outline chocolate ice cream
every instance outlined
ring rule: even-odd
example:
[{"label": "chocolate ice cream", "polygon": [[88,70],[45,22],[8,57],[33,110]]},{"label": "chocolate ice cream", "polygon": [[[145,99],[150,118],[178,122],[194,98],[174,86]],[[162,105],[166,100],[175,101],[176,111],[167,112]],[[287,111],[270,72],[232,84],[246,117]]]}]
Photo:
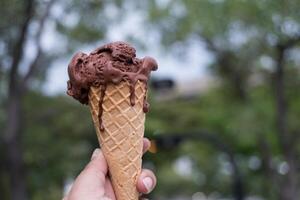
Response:
[{"label": "chocolate ice cream", "polygon": [[[99,121],[101,121],[102,106],[101,105],[105,92],[107,84],[117,84],[122,81],[128,81],[130,84],[130,100],[132,107],[135,103],[135,85],[138,80],[144,82],[147,88],[147,83],[151,71],[155,71],[158,67],[156,61],[150,57],[146,57],[142,59],[136,58],[136,51],[130,44],[123,42],[113,42],[98,48],[88,55],[81,52],[75,54],[68,66],[68,71],[69,77],[67,94],[76,99],[83,104],[88,104],[88,95],[90,87],[93,86],[97,87],[102,85],[101,94],[102,99],[99,103]],[[143,108],[144,112],[148,112],[149,106],[146,100],[146,96],[145,95]]]}]

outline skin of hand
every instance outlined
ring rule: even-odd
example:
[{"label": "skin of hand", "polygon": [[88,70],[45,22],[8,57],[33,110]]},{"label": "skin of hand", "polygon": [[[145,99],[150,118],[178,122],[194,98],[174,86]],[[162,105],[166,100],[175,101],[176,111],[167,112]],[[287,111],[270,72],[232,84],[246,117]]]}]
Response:
[{"label": "skin of hand", "polygon": [[[108,168],[107,163],[100,149],[96,149],[93,153],[90,161],[85,168],[79,175],[76,179],[68,195],[63,198],[63,200],[116,200],[116,198],[112,186],[111,182],[108,177]],[[143,169],[138,179],[137,184],[137,190],[142,194],[147,194],[151,192],[154,188],[156,184],[156,178],[153,172],[147,169]],[[150,147],[150,141],[144,137],[143,144],[143,152],[145,153]]]}]

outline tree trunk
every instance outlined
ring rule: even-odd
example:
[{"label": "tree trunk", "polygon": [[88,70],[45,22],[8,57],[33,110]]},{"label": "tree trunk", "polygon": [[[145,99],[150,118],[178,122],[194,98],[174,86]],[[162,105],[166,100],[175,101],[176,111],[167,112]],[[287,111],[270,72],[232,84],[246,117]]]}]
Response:
[{"label": "tree trunk", "polygon": [[275,82],[276,113],[276,120],[278,131],[278,139],[280,143],[284,158],[288,165],[289,169],[281,185],[280,198],[282,200],[294,200],[298,199],[297,194],[297,171],[295,163],[295,158],[294,151],[291,138],[289,134],[288,134],[287,113],[288,108],[285,94],[284,79],[284,64],[286,48],[282,46],[277,46],[277,52],[276,69],[274,78]]},{"label": "tree trunk", "polygon": [[264,135],[259,134],[257,137],[258,144],[258,148],[261,156],[262,164],[262,168],[264,172],[264,174],[269,181],[268,183],[264,185],[263,190],[267,192],[270,199],[278,199],[279,193],[280,195],[278,180],[279,182],[278,175],[278,174],[273,164],[272,156],[273,158],[273,156],[271,152],[270,146]]},{"label": "tree trunk", "polygon": [[11,198],[13,200],[27,200],[26,184],[25,175],[25,169],[23,159],[23,154],[21,142],[21,94],[15,90],[13,91],[9,91],[9,100],[7,110],[7,126],[6,131],[4,136],[4,140],[6,153],[6,166],[10,180],[10,184]]},{"label": "tree trunk", "polygon": [[25,173],[25,168],[23,158],[22,144],[21,139],[22,141],[21,118],[22,113],[21,110],[21,101],[23,94],[20,88],[21,78],[18,71],[20,66],[20,63],[24,55],[24,47],[27,39],[29,26],[34,13],[34,0],[28,0],[23,3],[24,9],[24,13],[23,22],[20,27],[19,34],[13,49],[12,56],[12,61],[11,65],[9,69],[8,88],[7,108],[6,113],[6,128],[4,134],[4,140],[5,152],[6,158],[5,163],[8,174],[10,185],[10,195],[12,200],[26,200],[28,199],[27,195]]},{"label": "tree trunk", "polygon": [[239,69],[235,62],[237,58],[235,57],[233,53],[228,51],[229,52],[223,52],[219,53],[218,58],[218,64],[220,69],[219,70],[222,76],[226,78],[233,90],[234,94],[237,98],[243,102],[245,102],[248,98],[246,90],[246,78],[242,71]]},{"label": "tree trunk", "polygon": [[10,191],[12,200],[26,200],[28,199],[26,187],[26,172],[23,159],[22,142],[22,98],[25,94],[27,90],[29,80],[32,78],[36,70],[38,61],[41,55],[42,51],[40,42],[43,30],[44,30],[45,22],[49,15],[51,7],[55,0],[48,1],[43,14],[38,21],[38,29],[34,39],[37,46],[37,55],[31,64],[27,73],[23,77],[19,73],[20,63],[24,55],[24,49],[28,36],[29,31],[28,30],[34,14],[35,6],[35,0],[28,0],[24,2],[24,20],[20,27],[20,34],[15,44],[12,56],[12,63],[9,69],[8,89],[7,108],[7,124],[4,136],[4,142],[6,158],[5,163],[10,181]]},{"label": "tree trunk", "polygon": [[242,178],[238,166],[234,157],[234,154],[230,151],[228,152],[227,152],[229,159],[230,162],[233,169],[232,179],[233,177],[232,187],[235,200],[243,200],[245,198],[244,189]]}]

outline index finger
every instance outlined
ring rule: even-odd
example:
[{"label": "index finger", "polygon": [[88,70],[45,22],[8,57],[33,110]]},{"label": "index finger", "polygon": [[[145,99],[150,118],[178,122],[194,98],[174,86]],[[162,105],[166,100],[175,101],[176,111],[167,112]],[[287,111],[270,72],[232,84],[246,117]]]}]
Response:
[{"label": "index finger", "polygon": [[143,154],[147,152],[149,149],[151,145],[151,143],[149,139],[147,138],[143,138]]}]

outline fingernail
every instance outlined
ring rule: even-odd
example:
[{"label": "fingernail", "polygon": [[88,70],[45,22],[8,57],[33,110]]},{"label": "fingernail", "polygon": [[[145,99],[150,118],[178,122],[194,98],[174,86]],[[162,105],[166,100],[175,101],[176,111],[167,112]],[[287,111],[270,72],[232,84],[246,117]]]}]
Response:
[{"label": "fingernail", "polygon": [[91,160],[95,159],[99,154],[100,153],[100,149],[98,148],[96,149],[95,149],[91,157]]},{"label": "fingernail", "polygon": [[143,180],[143,184],[144,184],[147,190],[147,193],[151,192],[153,188],[153,180],[149,177],[145,177]]}]

